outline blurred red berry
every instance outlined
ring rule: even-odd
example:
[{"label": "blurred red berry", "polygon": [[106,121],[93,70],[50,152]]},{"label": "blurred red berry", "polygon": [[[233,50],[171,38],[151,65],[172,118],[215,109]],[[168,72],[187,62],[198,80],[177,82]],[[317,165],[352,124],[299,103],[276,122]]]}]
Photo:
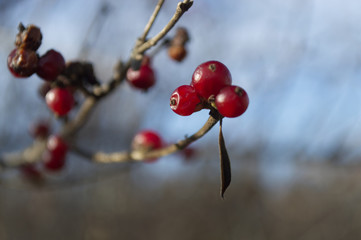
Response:
[{"label": "blurred red berry", "polygon": [[127,74],[127,79],[130,84],[134,87],[139,89],[146,90],[153,86],[155,83],[155,76],[154,72],[152,68],[149,64],[142,64],[138,70],[135,70],[131,68],[128,69]]},{"label": "blurred red berry", "polygon": [[51,81],[55,80],[60,73],[65,69],[65,61],[62,55],[58,52],[52,49],[48,51],[45,54],[39,58],[37,73],[38,76],[47,81]]},{"label": "blurred red berry", "polygon": [[67,145],[61,137],[54,135],[50,137],[49,138],[47,144],[47,150],[45,151],[43,156],[44,166],[46,169],[54,171],[62,169],[65,164],[67,149]]},{"label": "blurred red berry", "polygon": [[75,102],[72,92],[66,88],[54,88],[50,90],[49,90],[45,97],[46,102],[48,106],[55,114],[59,116],[63,116],[67,114],[73,107]]},{"label": "blurred red berry", "polygon": [[[144,130],[135,135],[133,139],[132,144],[132,149],[136,151],[147,152],[157,149],[161,148],[163,144],[163,142],[160,136],[157,132],[150,130]],[[147,162],[152,162],[156,160],[157,159],[148,159]]]}]

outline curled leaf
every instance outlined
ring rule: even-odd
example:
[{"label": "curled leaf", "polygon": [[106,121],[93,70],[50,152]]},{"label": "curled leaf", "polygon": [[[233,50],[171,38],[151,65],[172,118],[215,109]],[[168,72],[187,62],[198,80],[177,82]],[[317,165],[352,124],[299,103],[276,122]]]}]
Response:
[{"label": "curled leaf", "polygon": [[230,161],[225,144],[225,143],[222,131],[222,118],[220,121],[219,140],[220,159],[221,175],[221,197],[223,198],[226,190],[230,184],[231,180],[231,168]]}]

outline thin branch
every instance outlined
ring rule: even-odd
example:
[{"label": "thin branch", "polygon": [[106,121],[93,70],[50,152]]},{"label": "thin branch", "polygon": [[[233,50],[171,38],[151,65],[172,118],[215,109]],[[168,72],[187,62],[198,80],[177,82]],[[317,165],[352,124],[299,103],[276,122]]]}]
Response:
[{"label": "thin branch", "polygon": [[18,167],[21,165],[25,164],[29,164],[37,162],[40,160],[42,155],[46,148],[46,141],[44,140],[35,140],[32,145],[25,149],[19,152],[7,153],[2,155],[0,161],[0,169],[3,168],[9,168]]},{"label": "thin branch", "polygon": [[[166,26],[154,37],[147,41],[145,39],[151,27],[163,4],[164,0],[159,0],[159,1],[141,37],[142,41],[137,40],[140,46],[136,45],[129,60],[123,65],[121,61],[117,64],[113,78],[108,83],[94,87],[93,92],[86,91],[86,89],[81,89],[87,96],[76,115],[73,119],[65,123],[59,135],[69,142],[74,135],[84,126],[96,104],[101,98],[106,96],[114,90],[118,85],[124,81],[126,73],[130,66],[131,60],[136,56],[142,54],[148,49],[158,43],[169,31],[176,23],[183,14],[185,12],[192,6],[194,0],[184,0],[183,2],[179,2],[175,13]],[[95,162],[120,162],[128,160],[139,160],[167,155],[178,150],[183,148],[202,136],[219,120],[212,119],[216,122],[208,120],[204,127],[198,132],[190,137],[178,142],[178,143],[161,149],[149,152],[145,154],[133,153],[118,153],[111,155],[106,153],[105,157],[100,153],[92,155]],[[4,154],[0,159],[0,168],[12,167],[27,163],[37,162],[41,159],[41,154],[45,149],[46,147],[44,143],[39,145],[35,140],[33,144],[24,150],[10,154]],[[73,149],[77,153],[85,156],[89,153],[82,152],[78,149]]]},{"label": "thin branch", "polygon": [[155,8],[153,13],[150,18],[146,26],[145,27],[143,34],[139,39],[139,42],[142,43],[144,42],[152,26],[153,25],[156,18],[164,2],[164,0],[159,0]]},{"label": "thin branch", "polygon": [[133,56],[136,56],[143,53],[148,49],[155,45],[160,40],[169,32],[181,17],[192,5],[193,4],[193,0],[184,0],[183,2],[179,2],[177,6],[176,11],[173,16],[165,27],[155,36],[134,49]]},{"label": "thin branch", "polygon": [[191,136],[177,142],[177,143],[164,147],[160,149],[150,151],[145,153],[136,151],[129,152],[125,151],[124,152],[108,153],[104,153],[100,152],[92,154],[92,159],[94,162],[103,163],[126,162],[131,161],[141,161],[147,159],[157,158],[165,156],[173,153],[179,150],[183,149],[193,142],[202,137],[219,121],[216,117],[210,116],[206,123],[205,123],[201,129]]},{"label": "thin branch", "polygon": [[95,88],[94,90],[94,94],[97,98],[98,100],[101,98],[106,96],[116,89],[116,87],[122,83],[125,79],[127,70],[128,70],[130,66],[131,61],[130,58],[126,64],[124,64],[120,61],[116,64],[113,78],[107,83]]},{"label": "thin branch", "polygon": [[83,103],[75,118],[67,123],[63,128],[60,133],[60,134],[63,138],[67,139],[73,135],[84,125],[90,114],[92,109],[93,109],[97,102],[97,99],[93,97],[87,97]]}]

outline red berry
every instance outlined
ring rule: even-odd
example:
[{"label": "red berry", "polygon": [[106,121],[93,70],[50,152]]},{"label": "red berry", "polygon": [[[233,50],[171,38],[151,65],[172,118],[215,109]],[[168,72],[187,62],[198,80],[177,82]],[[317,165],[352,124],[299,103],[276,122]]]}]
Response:
[{"label": "red berry", "polygon": [[65,69],[65,61],[62,55],[58,52],[52,49],[48,51],[43,55],[39,59],[37,73],[38,76],[47,81],[51,81],[55,80],[58,75]]},{"label": "red berry", "polygon": [[179,87],[172,93],[170,100],[170,106],[173,111],[178,114],[182,116],[187,116],[192,114],[193,112],[198,111],[202,108],[202,101],[196,92],[193,86],[187,85],[183,85]]},{"label": "red berry", "polygon": [[208,100],[211,95],[216,96],[221,89],[228,85],[231,85],[232,80],[231,75],[228,69],[225,65],[220,62],[216,61],[209,61],[199,65],[194,72],[192,78],[191,84],[195,89],[197,93],[205,99]]},{"label": "red berry", "polygon": [[245,90],[240,87],[236,86],[228,86],[224,88],[223,88],[216,97],[215,99],[215,103],[219,113],[225,117],[234,118],[232,117],[237,117],[241,115],[245,112],[248,107],[249,103],[249,100],[248,95]]},{"label": "red berry", "polygon": [[[157,149],[161,148],[163,144],[162,141],[161,136],[160,138],[159,134],[154,131],[150,130],[144,130],[135,135],[132,142],[132,149],[136,151],[146,152]],[[147,162],[152,162],[156,160],[157,159],[148,159]]]},{"label": "red berry", "polygon": [[140,70],[134,70],[131,68],[128,69],[127,74],[127,79],[128,81],[133,87],[141,89],[146,90],[151,87],[155,84],[155,76],[154,72],[152,68],[149,64],[144,64],[138,69]]},{"label": "red berry", "polygon": [[18,48],[20,49],[14,49],[9,55],[7,59],[7,64],[10,71],[15,77],[22,78],[31,76],[36,71],[38,64],[38,58],[35,52],[34,51],[22,48]]},{"label": "red berry", "polygon": [[48,122],[44,121],[40,121],[35,124],[33,124],[30,128],[30,134],[35,138],[40,138],[44,139],[44,138],[48,137],[49,133],[49,126]]},{"label": "red berry", "polygon": [[67,152],[67,145],[64,140],[60,137],[56,135],[51,135],[53,136],[50,136],[47,142],[47,149],[50,151],[54,152],[58,154],[63,155]]},{"label": "red berry", "polygon": [[43,158],[44,162],[44,166],[46,169],[55,171],[56,170],[60,170],[65,164],[66,155],[67,151],[67,146],[63,139],[58,136],[53,136],[49,137],[47,144],[47,151],[44,152]]},{"label": "red berry", "polygon": [[55,114],[59,116],[63,116],[67,114],[72,108],[74,105],[74,98],[71,92],[71,91],[66,88],[54,88],[50,90],[49,90],[45,97],[46,102],[48,106]]},{"label": "red berry", "polygon": [[44,152],[43,156],[44,166],[47,170],[56,171],[57,171],[63,168],[65,164],[65,155],[58,155],[48,150]]}]

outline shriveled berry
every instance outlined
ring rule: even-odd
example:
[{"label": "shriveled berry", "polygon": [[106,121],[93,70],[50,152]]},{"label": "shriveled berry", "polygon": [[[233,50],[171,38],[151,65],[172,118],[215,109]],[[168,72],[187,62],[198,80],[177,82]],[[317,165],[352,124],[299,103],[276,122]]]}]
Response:
[{"label": "shriveled berry", "polygon": [[216,61],[209,61],[199,65],[194,72],[192,78],[191,85],[195,88],[196,92],[206,100],[211,96],[216,96],[222,88],[231,84],[232,81],[231,74],[226,66],[220,62]]},{"label": "shriveled berry", "polygon": [[22,78],[31,76],[36,71],[38,64],[38,57],[34,51],[22,48],[18,48],[20,49],[14,49],[9,55],[7,59],[7,64],[10,71],[15,77]]},{"label": "shriveled berry", "polygon": [[139,89],[146,90],[153,86],[155,83],[155,76],[154,72],[152,68],[149,64],[145,64],[140,66],[139,70],[135,70],[131,68],[128,69],[127,74],[127,79],[130,84],[134,87]]},{"label": "shriveled berry", "polygon": [[224,88],[223,88],[216,97],[215,99],[215,103],[219,113],[225,117],[233,118],[242,115],[247,109],[249,104],[249,100],[247,92],[242,88],[238,86],[228,86]]},{"label": "shriveled berry", "polygon": [[39,58],[37,73],[38,76],[47,81],[51,81],[55,80],[60,73],[65,69],[65,61],[62,55],[58,52],[52,49],[48,51],[45,54]]},{"label": "shriveled berry", "polygon": [[74,99],[73,95],[69,89],[65,88],[53,88],[46,94],[45,99],[48,106],[55,114],[59,116],[63,116],[67,114],[72,108],[74,105]]},{"label": "shriveled berry", "polygon": [[[163,142],[160,136],[157,132],[150,130],[144,130],[135,135],[133,139],[132,144],[132,150],[134,151],[138,151],[146,153],[152,150],[158,149],[162,147],[163,143]],[[147,162],[152,162],[156,160],[157,159],[148,159]]]},{"label": "shriveled berry", "polygon": [[186,57],[187,53],[186,48],[182,45],[173,45],[168,48],[168,54],[170,58],[176,61],[180,62]]},{"label": "shriveled berry", "polygon": [[171,46],[175,46],[176,45],[181,46],[185,46],[185,45],[189,40],[189,35],[187,29],[183,27],[179,27],[178,29],[177,27],[176,33],[172,40],[171,41]]},{"label": "shriveled berry", "polygon": [[67,145],[61,137],[54,135],[50,137],[49,138],[47,142],[47,149],[44,153],[43,158],[44,163],[44,167],[49,170],[56,171],[62,169],[65,164],[67,149]]},{"label": "shriveled berry", "polygon": [[188,116],[192,114],[194,112],[198,111],[203,108],[202,103],[202,101],[200,97],[196,92],[193,86],[187,85],[183,85],[179,87],[172,93],[170,100],[170,106],[173,111],[178,114],[182,116]]},{"label": "shriveled berry", "polygon": [[33,25],[29,25],[25,28],[21,23],[19,27],[19,32],[16,37],[15,45],[19,48],[24,48],[29,49],[35,51],[40,47],[42,39],[42,35],[40,30],[37,26]]}]

